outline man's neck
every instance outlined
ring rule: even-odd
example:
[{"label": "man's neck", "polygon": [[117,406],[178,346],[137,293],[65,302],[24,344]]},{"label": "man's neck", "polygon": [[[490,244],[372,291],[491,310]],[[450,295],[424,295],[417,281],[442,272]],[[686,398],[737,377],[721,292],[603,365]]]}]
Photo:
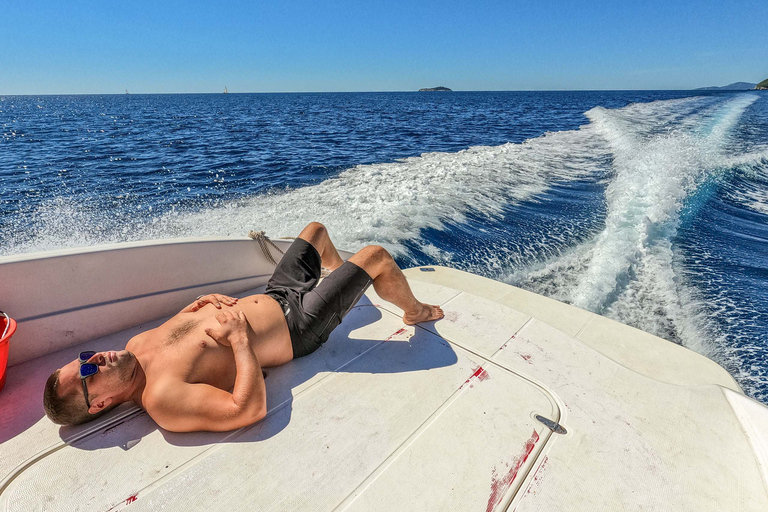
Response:
[{"label": "man's neck", "polygon": [[136,354],[136,363],[134,371],[131,381],[131,386],[126,401],[130,400],[137,404],[140,408],[144,409],[142,397],[146,384],[146,374],[144,370],[145,365],[140,356]]}]

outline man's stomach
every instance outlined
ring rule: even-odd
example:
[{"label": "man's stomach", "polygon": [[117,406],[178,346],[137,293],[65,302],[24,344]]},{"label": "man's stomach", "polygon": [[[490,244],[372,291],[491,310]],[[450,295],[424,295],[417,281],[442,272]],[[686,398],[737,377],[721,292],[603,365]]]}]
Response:
[{"label": "man's stomach", "polygon": [[218,345],[214,340],[205,334],[205,329],[220,327],[216,315],[226,308],[243,311],[249,326],[248,335],[251,347],[259,363],[263,367],[279,366],[289,361],[293,358],[290,336],[282,307],[276,300],[267,295],[257,294],[239,299],[237,304],[233,306],[222,305],[222,310],[211,304],[207,304],[195,313],[188,313],[188,315],[200,315],[200,330],[207,339],[211,342]]}]

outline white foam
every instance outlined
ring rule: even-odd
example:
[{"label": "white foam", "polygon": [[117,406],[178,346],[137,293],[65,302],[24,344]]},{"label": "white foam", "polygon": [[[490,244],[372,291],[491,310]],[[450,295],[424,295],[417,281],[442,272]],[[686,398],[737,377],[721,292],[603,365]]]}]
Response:
[{"label": "white foam", "polygon": [[603,314],[711,355],[718,347],[707,333],[711,331],[696,293],[681,275],[672,243],[677,231],[685,201],[701,183],[732,164],[725,148],[728,142],[728,135],[745,109],[755,101],[755,95],[743,95],[727,101],[712,104],[710,100],[701,98],[633,105],[619,110],[593,109],[587,113],[597,132],[609,142],[613,158],[613,176],[606,190],[607,212],[604,229],[593,239],[551,260],[510,274],[509,280],[586,309]]},{"label": "white foam", "polygon": [[[135,218],[123,218],[123,224],[117,232],[101,227],[113,225],[108,211],[90,210],[70,199],[58,199],[29,214],[36,222],[34,236],[15,245],[14,253],[149,238],[165,238],[183,236],[244,236],[252,229],[264,229],[272,236],[296,235],[310,221],[316,220],[327,224],[337,246],[354,250],[368,244],[380,244],[396,252],[404,250],[399,241],[416,238],[424,228],[443,229],[445,221],[462,222],[470,210],[492,217],[497,216],[507,205],[529,199],[543,192],[555,181],[574,179],[588,175],[599,168],[597,162],[606,152],[605,142],[593,135],[591,127],[580,130],[552,133],[518,144],[511,143],[493,147],[474,147],[455,153],[434,152],[389,163],[357,166],[316,185],[228,202],[191,213],[172,213],[147,221],[147,212],[138,211]],[[69,224],[74,229],[62,229]]]},{"label": "white foam", "polygon": [[733,200],[756,212],[768,215],[768,149],[751,152],[747,154],[735,156],[730,159],[730,166],[737,169],[745,179],[738,188],[730,188],[728,196]]},{"label": "white foam", "polygon": [[768,191],[764,190],[752,190],[744,193],[745,199],[743,202],[748,207],[757,212],[768,216]]},{"label": "white foam", "polygon": [[724,156],[721,151],[725,136],[735,123],[743,110],[755,100],[754,96],[738,97],[709,115],[720,118],[707,134],[693,134],[685,129],[672,129],[658,133],[658,128],[636,123],[638,116],[634,111],[638,108],[614,111],[597,108],[587,113],[603,136],[609,141],[613,154],[614,178],[606,191],[608,210],[605,229],[595,242],[594,257],[584,278],[574,294],[574,304],[595,311],[600,311],[609,296],[639,261],[649,254],[667,251],[667,243],[676,233],[684,199],[694,190],[706,175],[722,166]]}]

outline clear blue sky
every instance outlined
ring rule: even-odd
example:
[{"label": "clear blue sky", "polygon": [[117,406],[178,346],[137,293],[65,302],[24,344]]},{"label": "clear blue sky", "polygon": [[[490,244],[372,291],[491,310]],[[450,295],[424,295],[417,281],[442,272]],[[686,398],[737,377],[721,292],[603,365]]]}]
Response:
[{"label": "clear blue sky", "polygon": [[285,1],[231,0],[227,2],[162,0],[73,0],[8,2],[0,6],[0,94],[163,92],[221,92],[226,84],[231,92],[323,91],[395,91],[442,85],[458,90],[623,89],[684,89],[742,81],[758,82],[768,77],[768,1],[619,0],[590,2],[555,0],[522,2],[474,0]]}]

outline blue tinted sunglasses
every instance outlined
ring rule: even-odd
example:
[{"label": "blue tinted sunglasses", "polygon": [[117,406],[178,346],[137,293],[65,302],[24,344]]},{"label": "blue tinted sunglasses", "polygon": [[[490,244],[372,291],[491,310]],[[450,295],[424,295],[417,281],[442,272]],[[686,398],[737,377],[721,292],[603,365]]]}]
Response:
[{"label": "blue tinted sunglasses", "polygon": [[87,387],[85,379],[99,372],[99,365],[92,363],[87,363],[88,360],[93,357],[96,353],[95,351],[84,351],[79,353],[79,361],[80,365],[79,370],[79,375],[81,380],[85,398],[88,409],[90,409],[90,404]]}]

